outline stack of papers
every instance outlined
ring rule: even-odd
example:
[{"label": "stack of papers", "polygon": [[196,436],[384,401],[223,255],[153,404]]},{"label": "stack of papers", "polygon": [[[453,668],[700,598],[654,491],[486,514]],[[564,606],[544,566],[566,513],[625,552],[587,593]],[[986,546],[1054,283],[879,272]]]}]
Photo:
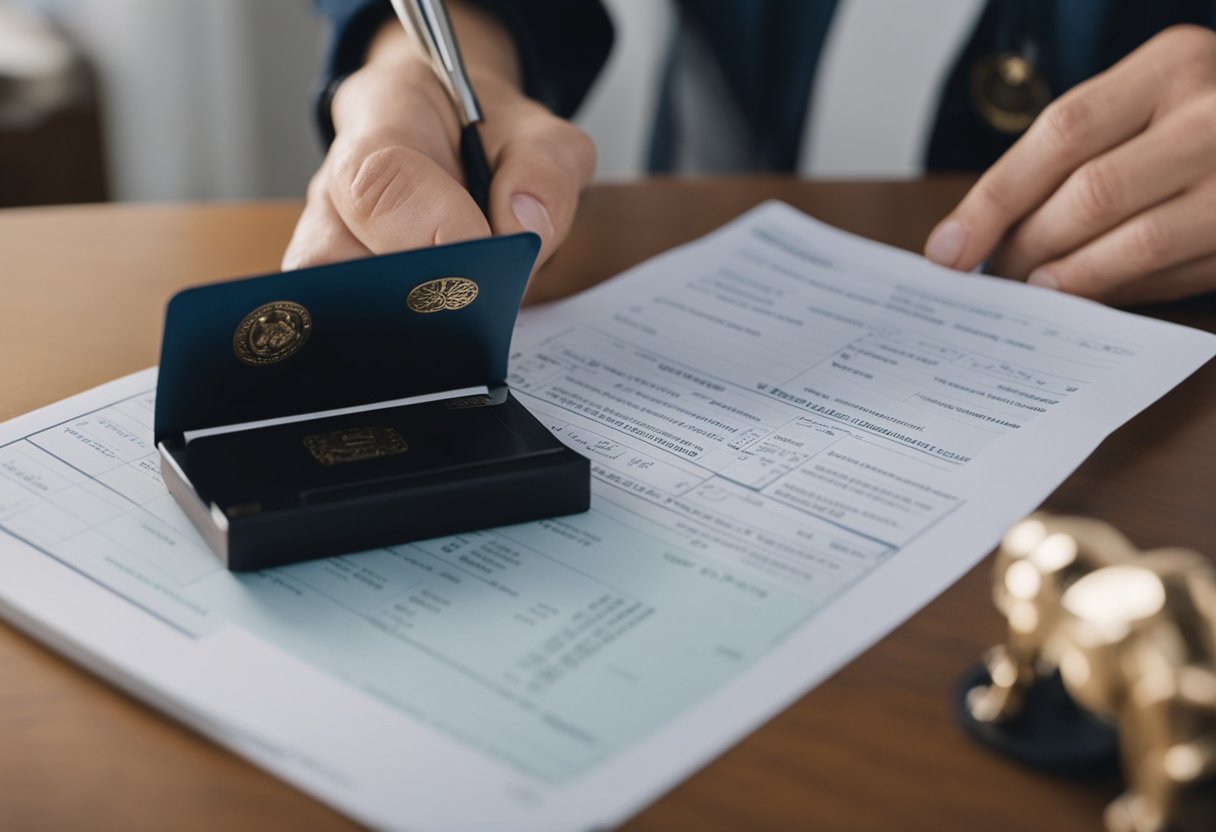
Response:
[{"label": "stack of papers", "polygon": [[919,258],[833,230],[782,204],[770,202],[698,242],[673,250],[576,298],[523,315],[515,340],[510,383],[521,401],[594,465],[594,499],[590,513],[248,574],[227,573],[199,538],[161,483],[151,434],[155,370],[132,375],[0,426],[0,613],[64,653],[276,774],[370,825],[396,829],[593,829],[618,824],[840,667],[939,593],[992,548],[1006,528],[1034,508],[1105,436],[1178,383],[1216,353],[1216,337],[1029,286],[942,270]]}]

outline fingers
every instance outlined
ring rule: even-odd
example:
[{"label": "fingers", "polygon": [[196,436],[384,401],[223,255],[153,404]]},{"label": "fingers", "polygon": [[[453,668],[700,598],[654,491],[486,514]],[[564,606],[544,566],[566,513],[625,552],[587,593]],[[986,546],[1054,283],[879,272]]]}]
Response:
[{"label": "fingers", "polygon": [[1171,267],[1156,273],[1144,276],[1114,288],[1102,299],[1106,302],[1114,305],[1131,306],[1172,301],[1216,290],[1216,254]]},{"label": "fingers", "polygon": [[[1150,283],[1123,291],[1122,287],[1171,272],[1187,264],[1211,256],[1216,248],[1212,233],[1212,218],[1216,213],[1216,184],[1207,183],[1137,215],[1074,252],[1038,268],[1030,276],[1027,282],[1096,299],[1105,300],[1122,295],[1138,298],[1153,295]],[[1164,281],[1162,289],[1179,285],[1188,278],[1173,275]]]},{"label": "fingers", "polygon": [[984,261],[1008,230],[1016,223],[1044,202],[1079,166],[1141,132],[1153,116],[1159,75],[1140,71],[1126,59],[1107,72],[1075,88],[1047,108],[1019,141],[981,177],[954,211],[936,227],[926,243],[925,255],[939,264],[968,271]]},{"label": "fingers", "polygon": [[464,187],[430,157],[413,148],[392,144],[385,146],[375,138],[336,141],[326,161],[310,185],[305,206],[283,258],[283,269],[306,267],[383,253],[489,236],[489,224]]},{"label": "fingers", "polygon": [[389,63],[366,66],[345,80],[332,101],[337,136],[309,192],[307,203],[284,259],[285,268],[489,236],[529,230],[543,239],[538,264],[551,256],[570,229],[580,194],[593,176],[595,149],[584,133],[526,97],[507,80],[488,74],[477,81],[488,118],[481,133],[493,171],[490,196],[491,224],[465,188],[457,149],[460,130],[454,111],[428,63],[407,55]]},{"label": "fingers", "polygon": [[284,256],[283,268],[307,266],[489,235],[489,225],[462,185],[454,141],[459,129],[455,114],[429,66],[423,60],[401,60],[389,66],[367,66],[349,77],[333,99],[333,113],[338,135],[308,190],[306,205]]},{"label": "fingers", "polygon": [[576,212],[580,194],[591,180],[595,165],[595,150],[590,140],[582,131],[565,121],[547,115],[538,118],[530,128],[515,133],[499,147],[492,164],[494,168],[490,197],[492,224],[496,233],[503,234],[531,231],[541,236],[542,246],[537,263],[537,268],[552,255],[568,233]]},{"label": "fingers", "polygon": [[328,170],[324,166],[310,184],[306,203],[283,257],[281,268],[285,271],[369,256],[373,252],[353,235],[342,221],[329,197],[327,180]]},{"label": "fingers", "polygon": [[1074,250],[1136,214],[1182,192],[1187,187],[1211,173],[1216,161],[1213,157],[1213,145],[1216,138],[1216,97],[1210,94],[1189,103],[1124,144],[1080,166],[1041,207],[1020,223],[992,257],[990,271],[1006,277],[1024,279],[1035,267]]},{"label": "fingers", "polygon": [[[454,111],[428,63],[412,56],[381,65],[369,65],[348,77],[332,101],[337,136],[318,175],[320,194],[310,188],[305,218],[316,221],[324,242],[342,240],[341,254],[355,250],[353,243],[374,254],[489,236],[489,225],[463,186],[456,148],[459,126]],[[332,252],[320,245],[325,262],[342,258],[338,250]],[[323,226],[332,220],[343,227],[342,233]]]},{"label": "fingers", "polygon": [[388,252],[490,236],[489,224],[465,188],[433,159],[419,150],[403,145],[380,146],[373,140],[357,139],[333,150],[337,155],[327,192],[338,215],[352,236],[373,252]]}]

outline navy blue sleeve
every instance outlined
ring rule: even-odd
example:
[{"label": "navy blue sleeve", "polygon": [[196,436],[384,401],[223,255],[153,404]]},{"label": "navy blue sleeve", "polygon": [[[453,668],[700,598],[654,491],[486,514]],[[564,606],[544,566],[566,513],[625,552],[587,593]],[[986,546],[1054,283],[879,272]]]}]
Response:
[{"label": "navy blue sleeve", "polygon": [[509,30],[517,46],[522,67],[526,95],[543,103],[556,114],[567,119],[575,113],[607,59],[613,43],[614,33],[612,22],[599,0],[472,0],[478,5],[497,16]]},{"label": "navy blue sleeve", "polygon": [[333,79],[348,75],[363,64],[367,50],[375,33],[385,21],[395,16],[389,0],[316,0],[317,11],[329,22],[329,35],[326,49],[322,83],[322,87]]},{"label": "navy blue sleeve", "polygon": [[[525,94],[543,103],[558,115],[569,118],[579,106],[606,60],[613,41],[613,25],[599,0],[470,0],[502,20],[515,41],[523,70]],[[362,65],[374,34],[394,13],[388,0],[316,0],[317,10],[331,23],[323,73],[318,87],[317,116],[326,141],[332,140],[332,125],[329,121],[329,103],[338,82]]]}]

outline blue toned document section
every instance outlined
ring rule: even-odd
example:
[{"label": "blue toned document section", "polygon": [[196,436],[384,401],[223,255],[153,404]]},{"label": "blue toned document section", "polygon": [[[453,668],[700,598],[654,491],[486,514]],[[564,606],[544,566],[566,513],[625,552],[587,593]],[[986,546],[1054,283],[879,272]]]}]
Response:
[{"label": "blue toned document section", "polygon": [[669,535],[642,517],[611,505],[587,515],[440,539],[247,575],[229,574],[202,542],[162,485],[151,443],[152,392],[106,406],[0,447],[0,526],[192,635],[206,635],[234,623],[377,698],[532,777],[554,784],[578,777],[731,678],[808,615],[816,601],[799,587],[784,588],[742,557],[711,557],[707,551],[731,553],[730,536],[713,532],[699,519],[694,495]]}]

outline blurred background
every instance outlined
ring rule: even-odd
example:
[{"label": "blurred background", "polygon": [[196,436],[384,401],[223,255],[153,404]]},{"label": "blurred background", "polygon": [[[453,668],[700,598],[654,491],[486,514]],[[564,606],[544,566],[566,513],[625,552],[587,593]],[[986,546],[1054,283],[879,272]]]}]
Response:
[{"label": "blurred background", "polygon": [[[321,155],[310,103],[313,82],[318,74],[325,32],[309,0],[0,0],[0,206],[117,200],[247,199],[300,196]],[[891,43],[838,56],[829,40],[823,60],[838,65],[820,76],[843,79],[844,87],[815,90],[820,109],[802,173],[820,176],[912,176],[918,172],[919,146],[913,140],[896,147],[889,124],[917,118],[932,102],[900,99],[886,104],[854,95],[848,85],[881,80],[881,74],[919,59],[898,51],[911,41],[906,30],[934,19],[924,6],[949,6],[958,0],[920,0],[916,3],[858,0],[847,5],[837,28],[847,28],[850,17],[882,15]],[[640,176],[664,51],[672,36],[673,16],[670,4],[653,0],[607,0],[618,29],[617,46],[604,73],[577,120],[599,146],[601,180]],[[833,134],[821,133],[819,123],[838,126]]]}]

